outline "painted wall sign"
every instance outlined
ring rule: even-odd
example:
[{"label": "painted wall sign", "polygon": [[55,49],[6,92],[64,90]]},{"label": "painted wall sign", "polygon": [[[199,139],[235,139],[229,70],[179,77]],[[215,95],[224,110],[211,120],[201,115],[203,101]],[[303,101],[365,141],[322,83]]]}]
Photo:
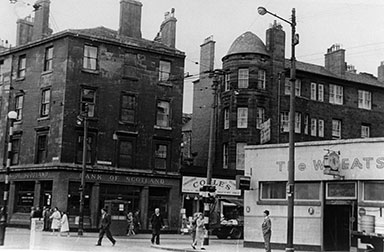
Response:
[{"label": "painted wall sign", "polygon": [[[236,189],[236,180],[216,179],[212,178],[212,185],[216,186],[216,194],[219,195],[230,195],[239,196],[241,195],[241,191]],[[199,177],[183,176],[182,191],[184,193],[199,193],[202,186],[206,185],[206,178]]]}]

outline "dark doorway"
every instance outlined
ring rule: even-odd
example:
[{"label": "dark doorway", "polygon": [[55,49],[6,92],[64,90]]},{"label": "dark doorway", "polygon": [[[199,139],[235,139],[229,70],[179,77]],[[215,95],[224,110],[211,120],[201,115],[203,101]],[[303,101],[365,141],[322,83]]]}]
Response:
[{"label": "dark doorway", "polygon": [[325,205],[324,214],[324,250],[329,251],[349,251],[350,247],[350,222],[352,215],[352,205]]}]

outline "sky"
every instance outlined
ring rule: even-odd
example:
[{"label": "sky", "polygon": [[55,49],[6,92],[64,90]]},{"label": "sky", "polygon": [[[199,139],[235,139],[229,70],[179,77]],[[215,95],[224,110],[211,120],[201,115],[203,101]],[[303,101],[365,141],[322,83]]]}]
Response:
[{"label": "sky", "polygon": [[[176,37],[176,48],[186,53],[185,72],[193,76],[185,79],[183,112],[192,113],[193,80],[198,79],[200,51],[200,46],[207,37],[212,36],[216,43],[215,68],[222,68],[222,63],[221,59],[225,56],[233,41],[244,32],[249,31],[253,32],[265,42],[265,33],[276,18],[271,15],[260,16],[256,9],[260,6],[286,19],[290,19],[292,8],[296,10],[297,32],[300,36],[300,43],[296,47],[296,57],[298,61],[324,66],[324,55],[327,49],[336,43],[341,45],[346,51],[346,60],[348,64],[354,65],[357,71],[371,73],[377,76],[377,68],[384,59],[384,1],[379,0],[230,0],[141,0],[143,5],[142,10],[141,30],[143,38],[152,40],[156,35],[164,18],[164,13],[174,7],[177,20]],[[117,30],[119,23],[119,0],[51,0],[51,8],[50,25],[54,32],[70,29],[87,28],[102,26]],[[0,0],[0,39],[15,45],[16,37],[16,20],[32,14],[35,0],[17,0],[15,4],[7,0]],[[280,21],[286,33],[286,58],[290,58],[290,40],[291,28],[288,24]]]}]

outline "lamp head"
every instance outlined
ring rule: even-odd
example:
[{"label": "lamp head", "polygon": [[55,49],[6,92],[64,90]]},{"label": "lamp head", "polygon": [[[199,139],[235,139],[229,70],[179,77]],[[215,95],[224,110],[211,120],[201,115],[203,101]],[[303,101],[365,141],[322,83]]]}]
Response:
[{"label": "lamp head", "polygon": [[7,116],[8,116],[9,119],[15,120],[17,117],[17,112],[13,111],[10,111]]},{"label": "lamp head", "polygon": [[257,9],[259,14],[261,15],[265,15],[267,12],[266,8],[262,7],[258,7],[258,9]]}]

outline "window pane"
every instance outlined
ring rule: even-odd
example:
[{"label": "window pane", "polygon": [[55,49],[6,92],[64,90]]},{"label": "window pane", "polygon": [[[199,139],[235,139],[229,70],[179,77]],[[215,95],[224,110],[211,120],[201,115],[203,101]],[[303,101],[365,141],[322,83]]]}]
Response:
[{"label": "window pane", "polygon": [[364,182],[364,200],[369,201],[384,201],[384,183],[382,182]]},{"label": "window pane", "polygon": [[245,154],[244,148],[246,145],[246,143],[237,143],[236,148],[236,169],[239,170],[244,170],[245,166],[244,162]]},{"label": "window pane", "polygon": [[133,149],[133,145],[131,141],[120,141],[119,144],[119,167],[131,167],[133,163],[132,161]]},{"label": "window pane", "polygon": [[327,197],[330,198],[356,198],[356,193],[355,188],[356,184],[354,183],[328,183],[327,186],[328,190],[327,191]]},{"label": "window pane", "polygon": [[286,199],[286,182],[262,182],[261,187],[262,191],[261,196],[262,199]]},{"label": "window pane", "polygon": [[171,70],[171,63],[166,61],[160,61],[159,66],[159,81],[168,81],[169,79],[170,74]]},{"label": "window pane", "polygon": [[248,108],[238,108],[238,116],[237,127],[240,128],[247,128],[248,114]]},{"label": "window pane", "polygon": [[295,199],[310,200],[320,200],[320,183],[296,183],[295,186]]},{"label": "window pane", "polygon": [[169,102],[163,101],[158,101],[157,106],[157,118],[156,125],[159,126],[165,127],[169,127],[169,116],[170,110],[169,112],[170,106]]},{"label": "window pane", "polygon": [[238,88],[248,88],[249,71],[248,69],[239,69],[238,72]]},{"label": "window pane", "polygon": [[155,169],[166,169],[167,167],[167,150],[168,146],[163,144],[158,144],[156,145],[155,156]]}]

